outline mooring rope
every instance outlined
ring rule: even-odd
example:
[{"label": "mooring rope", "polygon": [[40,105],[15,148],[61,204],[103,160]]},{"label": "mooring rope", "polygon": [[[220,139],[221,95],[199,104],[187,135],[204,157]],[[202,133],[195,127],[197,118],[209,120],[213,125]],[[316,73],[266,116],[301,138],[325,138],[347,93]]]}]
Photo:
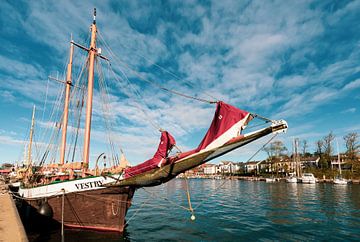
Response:
[{"label": "mooring rope", "polygon": [[125,225],[127,225],[138,213],[150,199],[151,197],[148,198],[148,199],[144,201],[134,214],[129,218],[130,219],[126,221]]}]

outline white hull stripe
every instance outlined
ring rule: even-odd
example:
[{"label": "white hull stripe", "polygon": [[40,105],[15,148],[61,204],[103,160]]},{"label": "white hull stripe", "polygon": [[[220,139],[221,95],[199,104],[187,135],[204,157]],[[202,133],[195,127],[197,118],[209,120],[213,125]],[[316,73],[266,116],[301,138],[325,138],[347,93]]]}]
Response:
[{"label": "white hull stripe", "polygon": [[[116,181],[115,179],[108,177],[99,176],[101,177],[95,177],[80,179],[73,180],[50,184],[48,185],[44,185],[32,188],[19,188],[19,196],[30,199],[48,197],[57,196],[63,194],[63,191],[65,191],[65,194],[69,193],[87,191],[91,190],[104,189],[103,185],[111,183]],[[115,175],[115,177],[120,177],[120,175]]]}]

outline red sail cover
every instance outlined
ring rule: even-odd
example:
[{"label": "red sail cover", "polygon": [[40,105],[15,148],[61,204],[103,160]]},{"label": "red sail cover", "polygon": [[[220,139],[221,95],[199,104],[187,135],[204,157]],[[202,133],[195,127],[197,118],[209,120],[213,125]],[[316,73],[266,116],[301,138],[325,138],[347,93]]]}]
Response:
[{"label": "red sail cover", "polygon": [[[250,121],[251,117],[248,112],[239,109],[223,102],[218,101],[216,111],[210,127],[202,141],[196,149],[181,153],[169,158],[169,162],[175,162],[186,157],[199,152],[205,149],[212,149],[221,146],[234,138],[239,137],[239,134],[244,125],[245,125]],[[152,159],[148,160],[143,163],[133,167],[125,169],[125,179],[145,172],[165,164],[166,164],[168,151],[175,145],[175,140],[168,132],[164,131],[161,136],[161,140],[157,151]]]},{"label": "red sail cover", "polygon": [[166,131],[162,131],[161,134],[161,138],[156,152],[152,158],[136,166],[128,168],[125,169],[125,178],[128,178],[134,176],[138,174],[143,173],[157,167],[165,164],[166,163],[166,159],[169,151],[176,143],[174,138]]},{"label": "red sail cover", "polygon": [[[232,106],[221,101],[217,102],[217,108],[212,122],[210,127],[202,141],[196,150],[196,152],[206,148],[210,144],[221,136],[226,132],[231,129],[234,125],[246,118],[249,113]],[[244,120],[244,122],[238,129],[242,128],[242,126],[246,124],[249,120]],[[229,139],[233,138],[237,134],[231,133]]]},{"label": "red sail cover", "polygon": [[228,142],[234,138],[239,137],[239,132],[251,119],[249,112],[241,110],[237,108],[223,102],[219,101],[211,124],[206,134],[201,142],[197,148],[177,155],[169,159],[171,163],[189,156],[207,148],[211,145],[210,149],[213,148],[218,147]]}]

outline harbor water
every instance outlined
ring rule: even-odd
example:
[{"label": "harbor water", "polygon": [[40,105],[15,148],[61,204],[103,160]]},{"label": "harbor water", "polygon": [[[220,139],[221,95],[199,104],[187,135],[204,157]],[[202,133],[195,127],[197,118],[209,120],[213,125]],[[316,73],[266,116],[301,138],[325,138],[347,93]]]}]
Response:
[{"label": "harbor water", "polygon": [[[187,189],[186,181],[182,179],[176,179],[168,183],[157,187],[141,189],[137,190],[127,217],[128,225],[124,234],[108,233],[65,229],[65,241],[161,241],[274,241],[360,241],[360,185],[306,184],[270,183],[250,181],[229,180],[189,179],[189,188],[192,206],[194,210],[195,220],[190,220],[191,214],[186,193]],[[38,232],[28,231],[29,241],[61,241],[60,229]]]}]

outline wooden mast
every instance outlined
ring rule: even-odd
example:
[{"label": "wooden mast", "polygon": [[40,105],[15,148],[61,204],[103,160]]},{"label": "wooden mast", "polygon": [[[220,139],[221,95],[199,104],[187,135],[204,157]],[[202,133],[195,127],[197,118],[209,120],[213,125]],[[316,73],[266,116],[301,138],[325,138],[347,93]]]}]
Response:
[{"label": "wooden mast", "polygon": [[94,83],[94,63],[95,57],[97,53],[96,44],[96,34],[97,30],[96,25],[96,9],[94,9],[93,22],[91,26],[91,39],[89,51],[89,59],[88,82],[88,92],[86,105],[86,109],[85,132],[85,138],[84,143],[83,160],[84,164],[83,166],[83,170],[84,172],[88,168],[89,162],[90,135],[91,124],[92,106],[93,91]]},{"label": "wooden mast", "polygon": [[69,64],[68,62],[67,70],[66,87],[65,96],[64,111],[62,129],[62,138],[60,156],[60,164],[63,165],[64,163],[65,157],[67,129],[68,123],[68,112],[70,95],[70,91],[72,83],[72,63],[74,46],[72,42],[72,38],[71,37],[70,51]]},{"label": "wooden mast", "polygon": [[28,157],[26,166],[29,167],[31,163],[32,146],[33,134],[34,128],[35,112],[35,105],[33,106],[32,119],[30,133],[29,145],[28,150]]}]

